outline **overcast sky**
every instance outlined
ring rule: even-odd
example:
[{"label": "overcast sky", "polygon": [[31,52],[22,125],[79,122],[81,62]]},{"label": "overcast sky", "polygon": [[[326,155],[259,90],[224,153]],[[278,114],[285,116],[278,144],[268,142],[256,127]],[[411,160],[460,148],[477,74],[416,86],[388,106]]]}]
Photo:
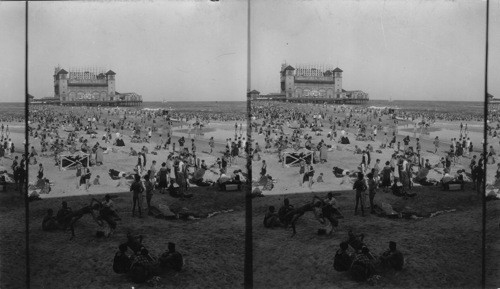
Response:
[{"label": "overcast sky", "polygon": [[[360,89],[369,93],[372,99],[397,99],[482,100],[484,84],[485,1],[307,1],[251,0],[252,88],[266,93],[279,91],[279,68],[284,59],[291,64],[304,63],[337,65],[344,70],[343,87],[348,90]],[[38,97],[53,96],[53,67],[97,66],[109,68],[117,73],[116,89],[120,92],[135,92],[143,95],[146,101],[169,100],[243,100],[246,92],[247,38],[247,4],[245,0],[222,0],[217,3],[202,1],[101,2],[30,2],[29,17],[29,76],[30,93]],[[24,2],[0,2],[0,101],[24,101]],[[489,92],[500,98],[500,0],[490,0]]]},{"label": "overcast sky", "polygon": [[233,0],[220,3],[208,1],[198,1],[74,2],[33,2],[29,4],[29,75],[30,93],[37,97],[53,96],[53,77],[54,67],[59,65],[63,68],[85,66],[105,67],[116,72],[116,91],[121,92],[135,92],[142,95],[144,101],[193,101],[197,100],[208,101],[222,100],[229,101],[246,100],[247,76],[247,2],[243,0]]},{"label": "overcast sky", "polygon": [[[251,58],[252,88],[264,93],[280,92],[279,71],[283,60],[292,65],[308,63],[334,65],[343,69],[343,88],[347,90],[362,90],[368,93],[372,99],[383,99],[460,100],[480,101],[484,99],[485,41],[485,20],[486,2],[481,1],[325,1],[251,0]],[[490,70],[495,66],[498,70],[500,47],[499,0],[493,0],[492,5],[492,19],[496,18],[492,25],[497,27],[490,32],[497,38],[491,41],[490,51],[491,63]],[[496,84],[492,83],[490,91],[500,97],[498,72],[490,75],[497,79]]]},{"label": "overcast sky", "polygon": [[4,2],[0,1],[0,89],[0,102],[24,102],[25,96],[25,6],[24,2]]}]

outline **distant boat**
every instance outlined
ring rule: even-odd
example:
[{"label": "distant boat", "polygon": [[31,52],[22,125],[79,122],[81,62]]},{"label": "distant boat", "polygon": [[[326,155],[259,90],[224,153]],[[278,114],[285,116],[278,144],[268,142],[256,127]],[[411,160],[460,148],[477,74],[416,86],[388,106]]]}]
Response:
[{"label": "distant boat", "polygon": [[392,95],[389,100],[389,102],[393,102],[392,97]]}]

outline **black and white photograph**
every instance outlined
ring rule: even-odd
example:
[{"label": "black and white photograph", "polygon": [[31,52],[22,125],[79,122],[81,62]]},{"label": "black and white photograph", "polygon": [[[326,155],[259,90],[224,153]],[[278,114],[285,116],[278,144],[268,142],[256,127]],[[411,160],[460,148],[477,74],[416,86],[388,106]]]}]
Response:
[{"label": "black and white photograph", "polygon": [[500,81],[500,0],[441,0],[431,1],[369,0],[124,0],[116,1],[0,1],[0,288],[449,288],[498,288],[500,277]]},{"label": "black and white photograph", "polygon": [[[500,254],[500,193],[500,176],[499,155],[496,153],[500,151],[500,72],[499,68],[500,64],[500,1],[490,1],[489,18],[489,33],[488,42],[489,48],[487,76],[488,83],[487,88],[487,124],[486,147],[484,152],[485,156],[486,173],[485,178],[485,198],[486,204],[484,213],[485,223],[485,229],[484,233],[485,239],[484,253],[485,261],[485,268],[486,288],[496,288],[500,282],[500,261],[498,257]],[[478,171],[479,175],[484,172]]]},{"label": "black and white photograph", "polygon": [[245,146],[246,138],[246,49],[247,1],[231,1],[222,5],[208,1],[99,2],[30,2],[28,7],[29,133],[29,188],[31,287],[36,288],[132,288],[136,287],[227,288],[241,285],[243,281],[244,199],[246,168]]},{"label": "black and white photograph", "polygon": [[26,33],[25,2],[0,2],[0,53],[0,76],[2,80],[0,84],[1,89],[0,100],[0,221],[0,288],[26,288],[27,284],[25,280],[26,272],[26,234],[25,197],[26,176],[27,166],[25,152],[26,113],[25,104],[25,68],[26,60],[25,53]]},{"label": "black and white photograph", "polygon": [[484,187],[481,171],[483,166],[485,49],[486,37],[486,1],[272,1],[254,0],[251,6],[251,96],[253,229],[255,285],[259,288],[347,288],[377,286],[387,288],[473,288],[481,286],[482,238],[482,194]]}]

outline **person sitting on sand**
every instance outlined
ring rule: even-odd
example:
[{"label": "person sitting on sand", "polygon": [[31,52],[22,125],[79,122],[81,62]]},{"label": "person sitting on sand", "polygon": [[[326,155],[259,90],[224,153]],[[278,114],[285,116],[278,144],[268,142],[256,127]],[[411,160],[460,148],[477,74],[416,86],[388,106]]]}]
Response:
[{"label": "person sitting on sand", "polygon": [[131,146],[129,156],[138,156],[138,155],[137,151],[133,148]]},{"label": "person sitting on sand", "polygon": [[399,271],[403,269],[404,261],[404,257],[402,253],[396,248],[396,242],[390,240],[389,245],[389,249],[383,253],[380,257],[381,265],[386,268],[390,268]]},{"label": "person sitting on sand", "polygon": [[97,175],[94,180],[93,183],[93,185],[100,185],[100,177],[101,176]]},{"label": "person sitting on sand", "polygon": [[220,184],[223,184],[232,180],[231,179],[227,174],[225,174],[224,170],[221,169],[220,174],[220,176],[217,182]]},{"label": "person sitting on sand", "polygon": [[364,234],[354,234],[352,230],[348,230],[348,238],[347,243],[357,252],[359,252],[365,244],[364,243]]},{"label": "person sitting on sand", "polygon": [[288,213],[294,209],[293,205],[291,205],[288,198],[286,198],[285,197],[283,207],[282,205],[278,211],[278,215],[280,222],[286,224],[286,217]]},{"label": "person sitting on sand", "polygon": [[444,174],[442,179],[441,180],[442,184],[444,185],[452,181],[453,179],[454,181],[454,177],[450,174],[450,170],[448,169],[444,169]]},{"label": "person sitting on sand", "polygon": [[121,219],[116,212],[115,208],[114,207],[114,203],[112,200],[110,195],[108,194],[106,194],[102,203],[103,208],[102,206],[101,213],[102,215],[109,216],[118,220],[122,220]]},{"label": "person sitting on sand", "polygon": [[264,226],[267,228],[271,228],[278,227],[282,226],[282,223],[280,222],[278,214],[275,212],[275,208],[274,206],[270,206],[267,213],[265,214],[264,221]]},{"label": "person sitting on sand", "polygon": [[148,250],[143,247],[138,254],[134,255],[132,259],[132,263],[130,269],[128,273],[133,282],[138,283],[143,283],[153,275],[155,270],[155,266],[157,265],[157,261],[150,255]]},{"label": "person sitting on sand", "polygon": [[317,183],[324,182],[323,179],[323,173],[320,173],[316,181]]},{"label": "person sitting on sand", "polygon": [[356,281],[365,281],[372,276],[375,272],[374,259],[369,250],[366,246],[363,246],[360,253],[356,254],[352,263],[350,270],[349,270],[353,279]]},{"label": "person sitting on sand", "polygon": [[72,212],[71,208],[69,207],[68,206],[66,201],[62,201],[61,206],[61,210],[60,208],[56,216],[56,220],[61,224],[64,219],[67,215],[71,214]]},{"label": "person sitting on sand", "polygon": [[115,255],[113,262],[113,269],[115,273],[119,274],[123,274],[127,273],[130,269],[132,263],[131,258],[127,253],[127,244],[125,243],[119,245],[119,250]]},{"label": "person sitting on sand", "polygon": [[52,208],[47,210],[47,214],[44,218],[42,222],[42,230],[45,231],[51,231],[55,230],[59,228],[56,218],[53,216],[53,212]]},{"label": "person sitting on sand", "polygon": [[340,247],[336,252],[334,259],[334,268],[335,270],[340,272],[349,270],[353,261],[353,254],[349,253],[348,250],[349,246],[347,242],[346,243],[345,241],[340,243]]},{"label": "person sitting on sand", "polygon": [[168,269],[172,269],[176,271],[181,271],[184,263],[182,255],[177,251],[176,250],[175,243],[169,242],[168,245],[168,251],[167,251],[160,256],[159,260],[160,266]]}]

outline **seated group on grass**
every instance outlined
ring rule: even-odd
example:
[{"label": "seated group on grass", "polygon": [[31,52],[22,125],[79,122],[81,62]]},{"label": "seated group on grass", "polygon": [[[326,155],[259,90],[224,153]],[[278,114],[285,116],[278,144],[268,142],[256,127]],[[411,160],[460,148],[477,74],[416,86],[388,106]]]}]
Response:
[{"label": "seated group on grass", "polygon": [[[142,244],[143,236],[132,236],[131,234],[127,234],[127,242],[123,243],[119,245],[119,251],[115,254],[113,262],[113,270],[118,274],[126,274],[134,283],[142,283],[154,277],[159,275],[163,272],[172,270],[177,272],[181,271],[184,264],[182,254],[177,251],[174,243],[168,242],[168,250],[166,251],[157,258],[151,255],[147,249]],[[131,249],[132,253],[128,253],[129,248]]]},{"label": "seated group on grass", "polygon": [[338,226],[338,219],[343,217],[337,205],[337,201],[333,198],[333,194],[329,192],[326,198],[322,199],[316,196],[313,197],[312,201],[302,206],[296,208],[290,204],[289,199],[285,197],[283,206],[282,206],[277,213],[274,206],[270,206],[264,217],[263,223],[266,228],[283,227],[287,228],[291,225],[293,232],[293,237],[296,233],[296,223],[298,219],[306,213],[310,211],[314,213],[315,217],[321,224],[326,225],[329,229],[328,235],[334,233],[334,228]]},{"label": "seated group on grass", "polygon": [[92,198],[90,204],[81,208],[81,209],[74,211],[68,206],[66,201],[63,201],[60,209],[55,217],[53,215],[53,210],[48,208],[47,213],[42,222],[42,228],[44,231],[63,230],[70,229],[72,233],[72,239],[75,235],[74,230],[74,224],[85,215],[88,214],[92,215],[93,219],[97,222],[99,226],[103,226],[103,221],[107,223],[109,228],[108,237],[113,233],[117,226],[116,221],[121,220],[114,209],[112,200],[110,195],[106,195],[102,202]]},{"label": "seated group on grass", "polygon": [[[372,254],[368,248],[363,242],[363,235],[355,236],[350,230],[349,235],[349,240],[340,243],[340,247],[337,251],[334,258],[334,269],[337,271],[348,271],[354,280],[359,281],[365,281],[372,277],[377,271],[392,269],[398,271],[402,271],[404,264],[404,255],[397,249],[396,242],[390,241],[389,244],[389,248],[377,258]],[[354,252],[349,252],[349,245],[353,248]]]}]

